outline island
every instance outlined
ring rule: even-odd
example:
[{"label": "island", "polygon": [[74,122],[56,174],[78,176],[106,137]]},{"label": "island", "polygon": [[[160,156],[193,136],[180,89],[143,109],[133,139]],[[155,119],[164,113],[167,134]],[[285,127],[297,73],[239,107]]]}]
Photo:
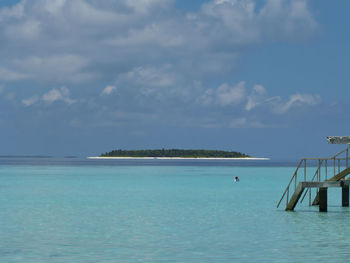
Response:
[{"label": "island", "polygon": [[155,149],[149,150],[151,149],[141,150],[123,150],[119,149],[117,150],[113,150],[109,152],[100,155],[99,158],[111,158],[115,157],[124,158],[252,158],[248,155],[240,152],[233,151],[211,150],[199,150],[191,149],[187,150],[183,149]]}]

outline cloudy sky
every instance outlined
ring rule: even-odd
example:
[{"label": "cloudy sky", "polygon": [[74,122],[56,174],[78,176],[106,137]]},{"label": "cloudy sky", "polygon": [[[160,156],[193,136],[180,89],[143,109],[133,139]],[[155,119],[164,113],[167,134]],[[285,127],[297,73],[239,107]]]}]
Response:
[{"label": "cloudy sky", "polygon": [[349,84],[350,32],[350,0],[303,0],[69,0],[0,0],[0,155],[38,154],[59,156],[68,155],[89,156],[116,149],[165,148],[190,148],[235,150],[259,157],[284,158],[295,158],[333,153],[342,147],[326,144],[325,137],[329,135],[350,135],[350,125],[348,121],[350,88]]}]

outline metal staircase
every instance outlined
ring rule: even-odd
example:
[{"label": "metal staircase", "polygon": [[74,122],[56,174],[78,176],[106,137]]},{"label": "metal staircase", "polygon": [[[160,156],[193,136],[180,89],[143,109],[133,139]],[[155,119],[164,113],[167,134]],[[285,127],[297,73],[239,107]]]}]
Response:
[{"label": "metal staircase", "polygon": [[[320,204],[320,196],[322,193],[322,199],[326,201],[325,205],[327,206],[327,187],[343,187],[343,206],[349,206],[349,197],[346,198],[346,192],[349,196],[349,184],[350,180],[345,180],[346,176],[350,174],[349,159],[349,152],[350,144],[344,150],[329,158],[302,158],[280,199],[277,205],[277,209],[285,198],[286,204],[285,211],[292,211],[300,200],[301,204],[308,193],[309,200],[309,206],[314,205],[320,205],[320,212],[321,211],[327,211],[327,207],[324,209],[324,201]],[[311,201],[313,196],[312,193],[312,188],[316,188],[316,193],[313,202]]]}]

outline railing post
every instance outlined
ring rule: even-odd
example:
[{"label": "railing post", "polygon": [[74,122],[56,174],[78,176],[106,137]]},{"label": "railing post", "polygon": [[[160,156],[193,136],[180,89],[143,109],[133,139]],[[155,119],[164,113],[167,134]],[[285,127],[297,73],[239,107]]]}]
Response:
[{"label": "railing post", "polygon": [[342,206],[345,207],[349,207],[349,185],[344,185],[342,188]]},{"label": "railing post", "polygon": [[[342,151],[333,156],[329,158],[305,158],[301,160],[293,176],[290,180],[287,187],[282,196],[277,206],[278,208],[284,197],[286,201],[288,207],[289,199],[289,193],[291,185],[294,179],[294,192],[296,191],[298,178],[297,179],[298,173],[298,169],[302,167],[302,162],[304,162],[304,174],[303,178],[305,182],[307,179],[307,160],[318,161],[318,168],[313,176],[311,176],[311,181],[316,181],[321,182],[322,172],[322,165],[324,165],[325,171],[324,180],[328,180],[328,161],[330,161],[330,177],[332,177],[332,162],[333,164],[333,172],[335,176],[341,172],[341,166],[343,165],[349,168],[349,158],[350,158],[349,154],[350,144],[348,147]],[[327,188],[325,189],[316,188],[316,194],[319,195],[321,190],[325,197],[324,200],[327,204]],[[312,187],[307,187],[309,194],[309,205],[312,205],[311,199],[312,195]],[[327,207],[323,204],[322,210],[327,212]],[[307,194],[307,191],[306,191],[301,201],[301,202]],[[344,164],[340,162],[345,159],[346,160]],[[343,155],[345,151],[345,158],[340,156]],[[343,195],[347,195],[345,190],[343,190],[344,194]],[[346,201],[342,202],[346,204]],[[325,162],[325,164],[322,163]]]},{"label": "railing post", "polygon": [[327,190],[329,190],[325,187],[320,187],[319,190],[319,211],[322,212],[327,212]]},{"label": "railing post", "polygon": [[311,206],[311,193],[312,189],[310,186],[309,191],[309,206]]},{"label": "railing post", "polygon": [[321,181],[321,170],[322,162],[324,161],[319,160],[319,172],[318,177],[319,175],[319,181]]}]

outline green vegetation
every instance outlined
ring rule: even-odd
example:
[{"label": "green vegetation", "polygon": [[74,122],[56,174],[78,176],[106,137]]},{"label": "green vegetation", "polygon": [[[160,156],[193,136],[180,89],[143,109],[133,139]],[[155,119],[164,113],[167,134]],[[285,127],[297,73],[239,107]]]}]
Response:
[{"label": "green vegetation", "polygon": [[207,150],[195,150],[173,149],[156,149],[152,150],[114,150],[110,152],[106,153],[100,155],[100,157],[172,157],[193,158],[231,158],[250,157],[250,156],[239,152],[229,151]]}]

